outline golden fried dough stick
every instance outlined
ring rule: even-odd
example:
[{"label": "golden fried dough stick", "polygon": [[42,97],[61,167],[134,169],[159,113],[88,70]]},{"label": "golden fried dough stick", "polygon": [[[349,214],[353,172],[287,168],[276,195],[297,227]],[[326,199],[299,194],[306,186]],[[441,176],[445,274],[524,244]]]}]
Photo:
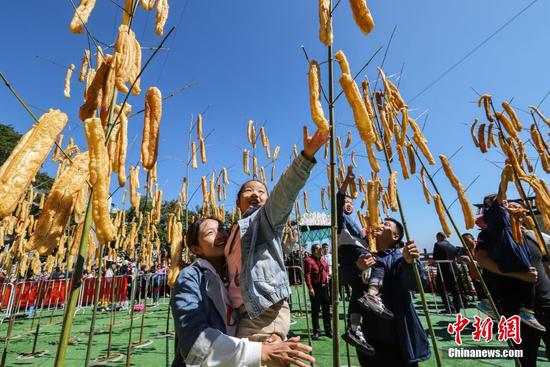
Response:
[{"label": "golden fried dough stick", "polygon": [[320,25],[319,32],[319,37],[321,42],[326,46],[333,45],[333,38],[332,23],[330,13],[333,11],[330,7],[330,0],[319,0],[319,7],[318,12]]},{"label": "golden fried dough stick", "polygon": [[81,0],[80,3],[76,9],[73,17],[71,22],[69,26],[70,30],[74,33],[78,33],[79,34],[83,32],[84,26],[87,22],[90,15],[95,5],[96,0]]},{"label": "golden fried dough stick", "polygon": [[329,131],[329,126],[328,121],[326,120],[320,98],[321,93],[320,70],[318,63],[314,60],[311,60],[309,68],[308,78],[309,84],[310,107],[312,119],[317,126],[320,131]]},{"label": "golden fried dough stick", "polygon": [[199,140],[200,149],[201,161],[204,165],[207,161],[206,150],[204,138],[203,140],[202,136]]},{"label": "golden fried dough stick", "polygon": [[339,136],[336,138],[336,142],[337,154],[340,156],[342,156],[343,153],[342,148],[341,142],[341,138]]},{"label": "golden fried dough stick", "polygon": [[417,171],[416,162],[415,157],[414,150],[410,142],[405,142],[405,145],[407,152],[408,159],[410,170],[411,175],[416,173]]},{"label": "golden fried dough stick", "polygon": [[506,199],[506,195],[509,182],[514,182],[513,169],[511,165],[512,164],[506,164],[504,168],[501,173],[501,178],[499,186],[499,190],[497,200],[500,202],[505,199]]},{"label": "golden fried dough stick", "polygon": [[305,207],[306,213],[308,213],[310,212],[309,208],[309,204],[307,192],[305,191],[303,191],[304,209]]},{"label": "golden fried dough stick", "polygon": [[175,283],[178,275],[181,270],[182,266],[182,258],[183,236],[182,223],[178,221],[173,225],[172,238],[172,243],[170,247],[171,260],[169,272],[167,279],[168,285],[172,287]]},{"label": "golden fried dough stick", "polygon": [[350,69],[345,56],[341,50],[336,53],[335,57],[339,64],[342,70],[342,74],[339,80],[347,100],[351,107],[354,115],[354,119],[361,138],[366,144],[371,144],[375,142],[375,134],[373,129],[373,125],[367,112],[366,106],[363,102],[362,97],[355,82],[350,75]]},{"label": "golden fried dough stick", "polygon": [[550,155],[549,157],[548,147],[545,142],[542,138],[540,133],[535,124],[532,124],[530,128],[530,133],[532,141],[539,155],[542,167],[546,173],[550,173]]},{"label": "golden fried dough stick", "polygon": [[465,190],[453,171],[448,160],[444,155],[440,154],[439,156],[446,175],[454,189],[455,189],[457,193],[461,204],[464,217],[465,223],[466,228],[469,229],[473,228],[475,224],[475,218],[473,213],[472,208],[465,194]]},{"label": "golden fried dough stick", "polygon": [[421,177],[423,192],[427,204],[430,204],[431,202],[431,195],[428,189],[426,181],[426,171],[423,166],[421,169]]},{"label": "golden fried dough stick", "polygon": [[250,144],[252,144],[253,139],[252,135],[253,137],[253,121],[251,120],[249,120],[247,124],[247,139]]},{"label": "golden fried dough stick", "polygon": [[436,209],[442,228],[442,229],[446,236],[450,236],[451,235],[451,231],[446,220],[443,204],[439,195],[434,193],[433,197],[434,201],[434,205]]},{"label": "golden fried dough stick", "polygon": [[169,8],[168,0],[157,0],[156,13],[156,22],[155,31],[157,35],[161,36],[163,35],[164,27],[168,18]]},{"label": "golden fried dough stick", "polygon": [[265,147],[266,153],[266,157],[269,159],[271,159],[271,154],[270,147],[269,138],[266,137],[266,143]]},{"label": "golden fried dough stick", "polygon": [[508,102],[502,102],[502,106],[506,112],[509,116],[516,131],[519,132],[523,129],[523,127],[518,118],[517,115],[514,110],[510,105]]},{"label": "golden fried dough stick", "polygon": [[352,132],[350,131],[348,131],[346,140],[344,148],[346,149],[350,146],[352,139]]},{"label": "golden fried dough stick", "polygon": [[277,159],[280,149],[279,145],[278,147],[277,145],[273,153],[272,158],[272,162],[275,162],[276,158]]},{"label": "golden fried dough stick", "polygon": [[489,94],[484,94],[479,98],[478,103],[478,107],[481,107],[483,103],[483,105],[487,120],[490,122],[494,122],[494,119],[491,112],[491,108],[490,105],[492,96]]},{"label": "golden fried dough stick", "polygon": [[130,166],[130,202],[132,206],[139,212],[140,201],[141,195],[136,189],[140,188],[139,176],[140,166]]},{"label": "golden fried dough stick", "polygon": [[38,171],[52,149],[55,143],[57,135],[61,133],[68,120],[67,115],[59,110],[54,110],[50,109],[47,113],[43,114],[38,121],[20,140],[8,158],[0,168],[0,217],[5,217],[12,213]]},{"label": "golden fried dough stick", "polygon": [[529,104],[528,108],[535,112],[550,128],[550,119],[546,118],[542,113],[536,106],[530,105]]},{"label": "golden fried dough stick", "polygon": [[404,180],[405,179],[409,179],[410,177],[409,170],[407,164],[407,159],[403,150],[403,148],[400,144],[396,146],[398,153],[399,160],[402,170]]},{"label": "golden fried dough stick", "polygon": [[202,115],[199,113],[197,117],[197,139],[201,139],[203,136],[202,118]]},{"label": "golden fried dough stick", "polygon": [[141,149],[141,162],[144,169],[151,170],[157,161],[158,152],[159,130],[160,121],[162,116],[162,96],[160,90],[155,87],[150,87],[147,91],[145,99],[145,111],[143,133],[143,137]]},{"label": "golden fried dough stick", "polygon": [[374,27],[374,22],[370,11],[367,6],[366,0],[350,0],[350,4],[355,22],[363,33],[363,34],[367,35],[371,32]]},{"label": "golden fried dough stick", "polygon": [[472,139],[474,143],[475,147],[479,148],[480,146],[479,142],[476,136],[475,129],[476,126],[478,122],[478,119],[476,118],[470,128],[470,131]]},{"label": "golden fried dough stick", "polygon": [[86,79],[85,78],[88,68],[90,57],[90,52],[89,50],[85,50],[84,55],[82,60],[81,65],[79,76],[79,81],[82,82]]},{"label": "golden fried dough stick", "polygon": [[93,118],[85,121],[84,125],[89,149],[89,166],[90,182],[93,188],[92,201],[92,213],[95,225],[96,237],[100,243],[106,244],[113,240],[116,234],[116,229],[111,221],[108,204],[109,190],[110,172],[108,164],[109,160],[105,143],[105,138],[101,120],[97,118]]},{"label": "golden fried dough stick", "polygon": [[26,246],[26,251],[37,250],[41,256],[46,256],[52,254],[66,227],[77,198],[77,193],[84,189],[89,175],[89,157],[88,152],[78,154],[73,160],[72,163],[55,181],[45,202],[44,207],[38,219],[35,230]]},{"label": "golden fried dough stick", "polygon": [[351,154],[351,162],[354,168],[357,168],[357,164],[355,160],[355,153],[352,149]]},{"label": "golden fried dough stick", "polygon": [[379,185],[378,181],[369,180],[367,184],[368,212],[368,228],[375,229],[379,227],[379,210],[378,206],[379,198]]},{"label": "golden fried dough stick", "polygon": [[197,153],[196,143],[193,140],[191,144],[192,160],[192,167],[193,169],[197,169],[198,168]]},{"label": "golden fried dough stick", "polygon": [[126,173],[126,168],[125,168],[127,152],[128,144],[127,130],[128,128],[128,121],[126,113],[122,113],[120,116],[120,127],[118,130],[118,135],[116,153],[115,153],[117,157],[116,161],[118,164],[116,168],[118,175],[119,186],[121,187],[125,186],[127,180]]},{"label": "golden fried dough stick", "polygon": [[329,142],[325,143],[324,148],[324,159],[326,160],[328,159],[329,151],[329,143],[327,143]]},{"label": "golden fried dough stick", "polygon": [[132,90],[133,95],[139,95],[141,91],[137,77],[141,68],[141,47],[135,36],[135,33],[125,24],[121,24],[118,29],[119,33],[115,45],[115,51],[114,55],[116,75],[115,81],[116,87],[121,93],[128,93],[129,89],[126,85],[127,82],[131,83],[135,83]]},{"label": "golden fried dough stick", "polygon": [[250,173],[249,156],[249,151],[246,149],[244,149],[243,152],[243,170],[246,175],[250,175],[251,171]]},{"label": "golden fried dough stick", "polygon": [[83,105],[81,105],[79,112],[79,118],[84,121],[95,116],[96,111],[99,106],[102,99],[102,93],[106,79],[111,71],[113,59],[109,54],[105,58],[105,62],[99,67],[85,93],[85,101]]},{"label": "golden fried dough stick", "polygon": [[498,111],[494,114],[500,122],[502,127],[506,130],[511,137],[516,141],[520,139],[515,128],[513,124],[505,115]]},{"label": "golden fried dough stick", "polygon": [[487,126],[483,123],[479,126],[478,133],[478,139],[479,147],[482,153],[486,153],[488,151],[485,137],[485,126]]},{"label": "golden fried dough stick", "polygon": [[71,64],[67,70],[67,71],[64,83],[65,83],[64,93],[64,97],[68,99],[70,98],[70,80],[73,72],[75,68],[75,64]]},{"label": "golden fried dough stick", "polygon": [[378,172],[380,171],[380,167],[377,160],[373,150],[372,144],[366,144],[367,151],[369,162],[371,167],[374,172]]},{"label": "golden fried dough stick", "polygon": [[260,135],[262,146],[265,148],[267,145],[267,136],[265,132],[265,128],[263,127],[261,127],[260,130]]},{"label": "golden fried dough stick", "polygon": [[492,123],[490,123],[488,127],[487,138],[487,148],[489,148],[492,146],[496,147],[497,145],[494,137],[493,128],[494,124]]},{"label": "golden fried dough stick", "polygon": [[398,210],[397,189],[397,178],[398,174],[396,171],[392,171],[388,181],[388,189],[389,207],[390,207],[392,211],[396,212]]},{"label": "golden fried dough stick", "polygon": [[423,135],[421,130],[418,125],[413,119],[409,117],[409,124],[413,130],[413,140],[431,165],[435,164],[435,160],[432,155],[427,145],[427,141]]},{"label": "golden fried dough stick", "polygon": [[325,196],[325,189],[323,188],[321,188],[321,201],[323,211],[328,209]]},{"label": "golden fried dough stick", "polygon": [[254,177],[258,177],[258,165],[257,158],[258,157],[254,156],[252,161],[253,163],[253,175]]}]

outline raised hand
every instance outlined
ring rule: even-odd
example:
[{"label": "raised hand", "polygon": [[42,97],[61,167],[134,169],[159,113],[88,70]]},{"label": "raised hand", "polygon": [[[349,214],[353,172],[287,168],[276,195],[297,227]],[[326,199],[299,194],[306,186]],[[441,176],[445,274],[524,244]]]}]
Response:
[{"label": "raised hand", "polygon": [[313,160],[316,153],[327,141],[329,136],[328,132],[324,132],[317,130],[313,136],[309,136],[308,130],[306,126],[304,126],[304,139],[303,143],[304,147],[304,155],[308,160]]}]

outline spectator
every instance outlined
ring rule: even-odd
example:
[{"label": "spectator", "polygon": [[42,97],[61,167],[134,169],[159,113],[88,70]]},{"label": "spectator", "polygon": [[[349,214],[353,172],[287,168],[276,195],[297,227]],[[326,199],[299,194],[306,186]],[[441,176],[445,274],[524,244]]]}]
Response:
[{"label": "spectator", "polygon": [[323,321],[325,334],[328,337],[332,337],[331,325],[329,287],[329,266],[322,258],[322,252],[320,244],[314,244],[311,248],[312,255],[306,258],[304,268],[305,278],[306,284],[309,290],[311,306],[313,333],[312,340],[319,340],[319,311],[322,310]]},{"label": "spectator", "polygon": [[[456,247],[446,240],[446,235],[439,231],[436,236],[437,241],[434,245],[433,254],[433,260],[446,261],[438,264],[438,275],[437,279],[438,287],[438,291],[443,301],[447,312],[452,314],[460,312],[462,302],[456,277],[458,273],[458,269],[455,263],[454,263],[457,257],[457,251]],[[450,292],[453,298],[452,305],[450,304],[448,294]]]}]

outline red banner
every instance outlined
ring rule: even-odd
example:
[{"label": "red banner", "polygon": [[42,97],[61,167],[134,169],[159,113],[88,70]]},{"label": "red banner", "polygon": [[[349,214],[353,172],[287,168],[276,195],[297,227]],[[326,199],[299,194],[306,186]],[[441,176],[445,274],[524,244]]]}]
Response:
[{"label": "red banner", "polygon": [[[12,292],[14,292],[14,300],[20,309],[29,307],[33,305],[48,307],[56,307],[63,304],[72,284],[72,279],[58,279],[54,280],[26,281],[16,283],[11,287],[7,285],[3,287],[0,308],[5,309],[8,305]],[[119,302],[127,299],[129,276],[118,276],[116,277],[102,278],[99,299],[100,303],[105,302]],[[92,304],[94,298],[97,282],[97,278],[85,278],[83,282],[81,290],[81,299],[82,305]]]}]

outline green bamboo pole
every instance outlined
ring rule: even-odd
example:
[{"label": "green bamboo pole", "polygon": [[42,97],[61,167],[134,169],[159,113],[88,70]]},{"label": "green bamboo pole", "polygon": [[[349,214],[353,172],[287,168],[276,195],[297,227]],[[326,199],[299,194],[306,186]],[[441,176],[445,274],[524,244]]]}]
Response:
[{"label": "green bamboo pole", "polygon": [[84,224],[79,246],[79,250],[74,272],[73,275],[73,280],[69,297],[63,320],[62,329],[60,336],[55,362],[55,367],[63,367],[65,364],[65,360],[67,352],[68,343],[75,314],[75,309],[79,296],[80,288],[82,284],[82,279],[84,260],[86,253],[88,236],[90,232],[92,218],[91,214],[92,208],[92,200],[93,192],[91,189],[84,220]]},{"label": "green bamboo pole", "polygon": [[[337,229],[338,229],[337,220],[338,215],[337,211],[336,200],[337,185],[336,184],[336,163],[335,130],[334,113],[333,62],[333,50],[332,45],[327,46],[328,72],[328,96],[330,132],[330,173],[331,225],[331,237],[332,259],[332,290],[339,290],[338,262]],[[332,341],[333,363],[333,367],[340,367],[339,324],[339,296],[338,292],[332,292],[332,306],[333,310],[332,319],[332,330],[333,336]],[[329,22],[332,23],[332,0],[329,0],[329,7],[330,11]]]}]

